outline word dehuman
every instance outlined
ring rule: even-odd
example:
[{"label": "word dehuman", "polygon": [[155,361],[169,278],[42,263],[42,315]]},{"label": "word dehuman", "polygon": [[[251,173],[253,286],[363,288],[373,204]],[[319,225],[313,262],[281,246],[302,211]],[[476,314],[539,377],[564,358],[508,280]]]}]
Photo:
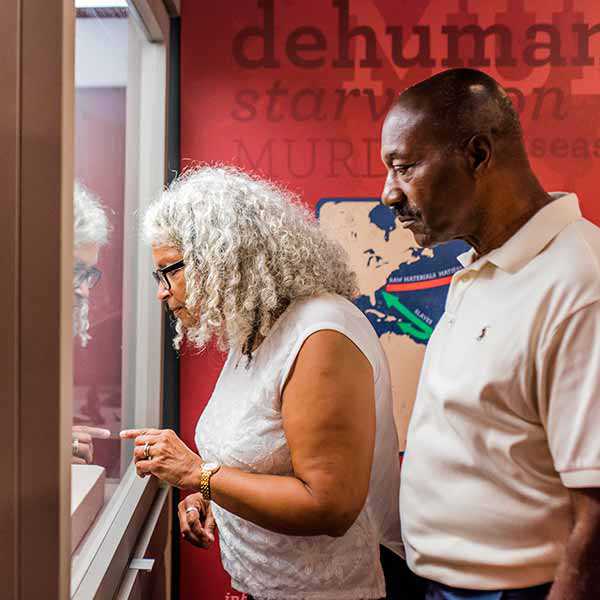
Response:
[{"label": "word dehuman", "polygon": [[[234,38],[232,48],[234,58],[239,65],[248,69],[279,69],[284,58],[297,67],[305,69],[317,69],[326,65],[326,53],[330,46],[335,48],[336,56],[331,63],[332,68],[352,68],[355,64],[350,45],[360,38],[364,43],[364,50],[358,63],[360,67],[375,69],[384,66],[377,46],[389,49],[388,55],[393,63],[399,68],[420,67],[486,67],[491,65],[491,58],[487,52],[490,40],[494,39],[496,49],[495,64],[500,67],[516,66],[520,61],[530,66],[590,66],[598,63],[590,53],[590,39],[600,33],[600,24],[574,23],[567,36],[553,24],[535,23],[526,30],[522,53],[517,56],[515,40],[511,28],[503,24],[494,24],[484,28],[476,24],[462,26],[444,25],[439,32],[446,40],[444,57],[432,56],[432,36],[439,34],[427,25],[418,25],[409,29],[394,25],[386,26],[386,39],[378,39],[374,29],[367,25],[350,26],[349,0],[332,0],[331,7],[337,11],[338,21],[336,39],[330,41],[319,27],[308,25],[300,26],[282,37],[281,46],[275,44],[275,0],[258,0],[258,7],[263,11],[263,21],[261,25],[247,27],[239,31]],[[416,36],[418,49],[412,56],[406,56],[406,42],[410,35]],[[565,56],[565,47],[572,51],[570,56]],[[250,55],[250,44],[255,52]],[[257,54],[256,45],[261,49]],[[470,56],[464,56],[470,50]]]}]

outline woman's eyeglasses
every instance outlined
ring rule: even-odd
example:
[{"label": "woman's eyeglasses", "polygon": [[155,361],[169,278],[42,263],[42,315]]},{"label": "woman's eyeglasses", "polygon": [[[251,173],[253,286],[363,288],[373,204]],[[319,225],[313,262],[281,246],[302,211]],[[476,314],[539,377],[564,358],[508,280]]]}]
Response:
[{"label": "woman's eyeglasses", "polygon": [[167,276],[183,268],[185,264],[183,260],[181,260],[156,270],[151,272],[158,285],[162,284],[164,288],[168,291],[171,289],[171,283],[170,278]]},{"label": "woman's eyeglasses", "polygon": [[73,285],[75,290],[85,284],[89,290],[97,284],[101,277],[102,272],[97,267],[88,267],[82,263],[77,263],[74,268]]}]

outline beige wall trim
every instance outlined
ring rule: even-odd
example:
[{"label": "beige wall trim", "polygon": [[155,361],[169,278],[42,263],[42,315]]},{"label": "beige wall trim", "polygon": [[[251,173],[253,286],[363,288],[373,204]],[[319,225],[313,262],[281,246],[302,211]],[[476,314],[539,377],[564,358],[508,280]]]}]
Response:
[{"label": "beige wall trim", "polygon": [[3,292],[0,296],[0,309],[2,316],[2,327],[0,335],[0,363],[2,367],[0,381],[0,422],[4,423],[3,450],[0,454],[0,469],[4,483],[0,488],[0,577],[3,591],[10,598],[18,598],[18,582],[18,497],[18,422],[19,414],[18,335],[19,325],[18,294],[19,192],[20,149],[19,136],[20,106],[20,2],[5,0],[0,5],[0,145],[3,150],[3,158],[0,162],[0,179],[2,183],[3,197],[0,203],[0,271],[3,281]]},{"label": "beige wall trim", "polygon": [[4,325],[0,339],[0,359],[2,363],[0,417],[6,425],[0,464],[3,479],[0,520],[2,594],[15,600],[66,599],[69,591],[70,537],[69,483],[71,410],[72,190],[74,9],[72,0],[1,0],[0,9],[0,132],[4,153],[0,166],[4,196],[0,206],[0,262],[4,291],[0,299]]},{"label": "beige wall trim", "polygon": [[167,42],[169,38],[169,15],[162,0],[131,0],[131,3],[139,16],[146,31],[149,40],[153,42]]},{"label": "beige wall trim", "polygon": [[[70,0],[51,2],[43,0],[22,0],[21,87],[20,237],[19,328],[19,486],[20,502],[19,527],[19,562],[20,598],[67,598],[69,593],[70,539],[70,464],[72,392],[72,243],[74,48],[74,3]],[[32,559],[36,565],[34,578],[31,569]]]}]

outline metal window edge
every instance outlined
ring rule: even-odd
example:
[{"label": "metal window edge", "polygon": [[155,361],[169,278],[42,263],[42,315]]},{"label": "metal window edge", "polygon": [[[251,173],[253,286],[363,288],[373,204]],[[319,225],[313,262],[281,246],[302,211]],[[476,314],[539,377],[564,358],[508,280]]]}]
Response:
[{"label": "metal window edge", "polygon": [[133,549],[139,537],[139,533],[150,511],[159,487],[158,481],[152,477],[142,479],[134,475],[129,485],[125,488],[122,501],[113,519],[108,525],[106,533],[102,539],[94,556],[89,565],[76,590],[71,590],[71,600],[89,600],[93,598],[102,598],[113,597],[121,581],[129,563]]},{"label": "metal window edge", "polygon": [[155,561],[145,557],[153,534],[155,530],[162,511],[167,500],[170,488],[167,486],[162,486],[158,493],[153,505],[147,518],[145,526],[141,534],[129,564],[128,569],[115,596],[115,600],[127,600],[130,596],[135,585],[140,570],[151,570]]},{"label": "metal window edge", "polygon": [[[137,485],[134,464],[130,463],[122,478],[121,482],[80,544],[73,559],[71,573],[71,593],[73,594],[79,587],[95,557],[104,539],[112,526],[133,486]],[[142,481],[141,485],[148,483]]]}]

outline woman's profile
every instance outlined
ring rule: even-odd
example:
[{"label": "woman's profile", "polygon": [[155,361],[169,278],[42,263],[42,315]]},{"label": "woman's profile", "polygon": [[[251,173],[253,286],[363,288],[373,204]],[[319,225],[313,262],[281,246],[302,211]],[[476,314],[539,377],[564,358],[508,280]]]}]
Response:
[{"label": "woman's profile", "polygon": [[136,439],[135,457],[137,471],[142,476],[150,474],[192,493],[178,507],[183,536],[201,548],[211,544],[218,527],[222,562],[235,588],[255,598],[283,599],[350,600],[385,597],[385,584],[379,558],[380,542],[397,551],[401,542],[398,509],[399,464],[389,371],[385,355],[370,322],[351,301],[356,294],[356,281],[341,247],[324,236],[311,214],[287,190],[233,168],[205,166],[188,172],[175,181],[149,209],[144,220],[144,232],[152,247],[159,298],[177,318],[175,346],[179,347],[184,339],[200,350],[213,338],[229,353],[211,398],[196,426],[196,454],[171,431],[150,429],[125,431],[122,436]]}]

